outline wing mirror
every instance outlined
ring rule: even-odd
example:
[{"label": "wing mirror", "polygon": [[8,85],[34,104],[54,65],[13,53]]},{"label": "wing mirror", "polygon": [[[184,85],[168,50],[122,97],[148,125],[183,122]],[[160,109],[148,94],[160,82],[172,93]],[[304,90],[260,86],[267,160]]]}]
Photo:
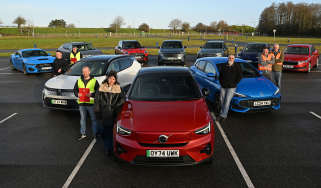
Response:
[{"label": "wing mirror", "polygon": [[209,96],[210,92],[208,88],[203,88],[202,90],[202,94],[205,96]]},{"label": "wing mirror", "polygon": [[184,48],[187,48],[187,46],[184,46]]}]

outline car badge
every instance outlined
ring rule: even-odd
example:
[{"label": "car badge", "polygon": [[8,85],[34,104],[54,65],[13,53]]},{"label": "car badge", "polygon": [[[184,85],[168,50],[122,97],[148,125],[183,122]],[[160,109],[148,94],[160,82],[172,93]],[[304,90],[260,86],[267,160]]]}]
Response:
[{"label": "car badge", "polygon": [[60,96],[62,93],[61,89],[58,89],[57,91],[57,95]]},{"label": "car badge", "polygon": [[164,135],[160,135],[158,139],[159,142],[163,144],[163,143],[167,142],[168,138],[168,136]]}]

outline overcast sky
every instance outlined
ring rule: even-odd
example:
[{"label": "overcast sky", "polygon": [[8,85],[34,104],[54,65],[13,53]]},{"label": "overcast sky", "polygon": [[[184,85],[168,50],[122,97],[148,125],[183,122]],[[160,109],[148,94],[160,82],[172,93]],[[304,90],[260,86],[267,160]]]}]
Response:
[{"label": "overcast sky", "polygon": [[[213,21],[225,20],[231,25],[233,24],[240,25],[244,24],[252,26],[256,26],[261,12],[265,7],[269,6],[274,2],[288,2],[279,0],[274,1],[270,0],[230,0],[226,1],[222,0],[134,0],[119,0],[115,1],[101,0],[80,1],[70,0],[57,0],[53,1],[35,0],[1,0],[0,7],[0,20],[4,23],[1,25],[12,25],[13,20],[19,15],[24,17],[28,22],[38,26],[47,26],[52,19],[64,19],[68,24],[72,23],[79,27],[108,27],[116,16],[122,16],[125,20],[126,26],[136,27],[144,22],[148,23],[152,28],[168,28],[169,23],[172,19],[177,18],[183,21],[187,21],[193,26],[200,22],[205,24],[209,24]],[[310,3],[321,3],[321,0],[294,0],[295,3],[301,2]]]}]

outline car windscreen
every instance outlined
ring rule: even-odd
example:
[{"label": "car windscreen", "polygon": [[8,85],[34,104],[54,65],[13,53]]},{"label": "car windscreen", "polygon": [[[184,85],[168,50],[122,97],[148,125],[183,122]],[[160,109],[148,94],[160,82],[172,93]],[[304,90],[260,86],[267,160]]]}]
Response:
[{"label": "car windscreen", "polygon": [[285,51],[284,53],[287,54],[293,54],[304,55],[308,55],[309,53],[309,48],[307,47],[288,47]]},{"label": "car windscreen", "polygon": [[180,42],[173,41],[169,42],[165,42],[162,44],[162,48],[173,48],[171,49],[178,48],[182,48],[182,43]]},{"label": "car windscreen", "polygon": [[266,45],[262,44],[251,44],[247,45],[244,49],[244,52],[254,52],[258,53],[263,51],[263,49],[267,47]]},{"label": "car windscreen", "polygon": [[204,46],[205,49],[222,49],[223,48],[223,44],[221,43],[217,43],[209,42],[210,43],[206,43]]},{"label": "car windscreen", "polygon": [[123,48],[126,49],[132,49],[141,48],[141,46],[139,42],[135,41],[128,41],[130,42],[126,41],[128,42],[123,42]]},{"label": "car windscreen", "polygon": [[161,101],[190,100],[195,100],[201,98],[201,94],[197,85],[191,75],[181,74],[183,75],[177,74],[148,74],[144,75],[138,76],[133,85],[130,93],[129,98],[133,100],[154,101]]},{"label": "car windscreen", "polygon": [[[261,76],[256,68],[249,64],[250,63],[237,63],[240,67],[242,71],[242,74],[244,78],[252,78],[259,77]],[[222,64],[217,64],[218,69],[220,70],[221,66],[227,65],[224,63],[220,63]]]},{"label": "car windscreen", "polygon": [[96,50],[95,49],[92,45],[93,44],[90,43],[86,44],[81,44],[73,45],[73,47],[77,47],[79,51]]},{"label": "car windscreen", "polygon": [[70,68],[70,70],[65,74],[67,75],[74,76],[78,76],[82,75],[82,68],[86,66],[88,66],[90,69],[91,75],[94,76],[101,76],[105,75],[107,67],[107,66],[106,62],[100,61],[81,61],[79,62],[78,62]]},{"label": "car windscreen", "polygon": [[29,51],[24,51],[22,52],[22,56],[26,58],[31,57],[47,56],[49,55],[44,51],[42,50],[31,50]]}]

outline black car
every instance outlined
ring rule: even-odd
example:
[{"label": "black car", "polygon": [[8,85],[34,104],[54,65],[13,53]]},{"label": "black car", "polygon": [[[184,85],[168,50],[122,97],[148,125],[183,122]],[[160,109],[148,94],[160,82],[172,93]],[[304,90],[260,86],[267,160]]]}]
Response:
[{"label": "black car", "polygon": [[71,43],[66,43],[60,46],[60,47],[57,49],[63,53],[63,57],[67,59],[69,59],[69,56],[71,52],[73,47],[77,47],[84,58],[85,57],[86,57],[94,55],[99,55],[103,54],[102,51],[99,50],[93,47],[91,43],[83,42],[69,42]]},{"label": "black car", "polygon": [[264,48],[269,48],[269,44],[265,43],[248,43],[239,54],[238,57],[252,64],[256,67],[257,67],[259,59],[260,56]]},{"label": "black car", "polygon": [[165,42],[164,40],[160,48],[158,58],[158,65],[169,64],[173,64],[178,63],[184,65],[185,65],[185,46],[183,46],[182,41],[178,40],[166,40]]},{"label": "black car", "polygon": [[208,57],[222,57],[227,56],[228,49],[225,44],[224,41],[208,41],[203,45],[205,46],[200,47],[201,49],[197,54],[197,58]]}]

